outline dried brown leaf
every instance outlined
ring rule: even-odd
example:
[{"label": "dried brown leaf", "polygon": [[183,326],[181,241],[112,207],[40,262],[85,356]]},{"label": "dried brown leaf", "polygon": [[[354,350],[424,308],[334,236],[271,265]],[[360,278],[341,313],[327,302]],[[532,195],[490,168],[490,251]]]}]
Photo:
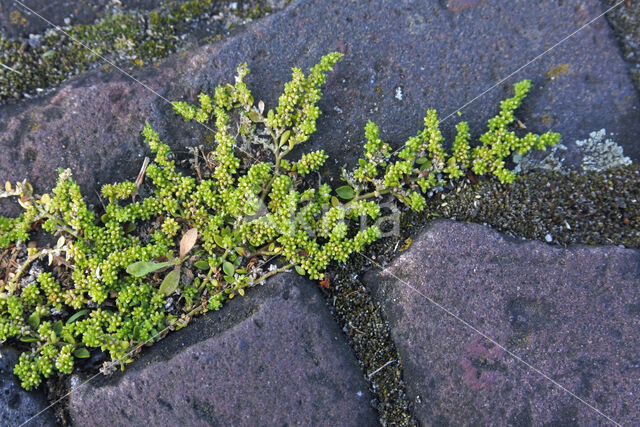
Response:
[{"label": "dried brown leaf", "polygon": [[191,250],[194,246],[197,240],[198,236],[198,232],[196,228],[191,228],[184,234],[181,240],[180,245],[180,259],[184,259],[184,258]]}]

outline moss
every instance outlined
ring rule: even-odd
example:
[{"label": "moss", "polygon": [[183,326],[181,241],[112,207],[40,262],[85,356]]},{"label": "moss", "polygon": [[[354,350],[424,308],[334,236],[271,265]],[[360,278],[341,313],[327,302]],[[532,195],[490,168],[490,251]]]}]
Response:
[{"label": "moss", "polygon": [[[515,236],[544,241],[547,234],[553,235],[552,244],[624,245],[628,247],[640,247],[640,166],[631,165],[601,173],[576,173],[563,174],[543,171],[519,176],[512,185],[501,185],[496,178],[483,178],[475,185],[465,178],[448,187],[445,191],[428,200],[426,213],[405,212],[401,216],[401,235],[376,242],[364,250],[364,254],[382,265],[391,262],[435,217],[487,224],[498,230]],[[390,360],[400,360],[381,309],[372,299],[360,278],[373,267],[366,263],[364,257],[355,256],[347,264],[331,266],[331,288],[324,293],[337,321],[343,328],[351,346],[368,375]],[[402,376],[402,365],[394,363],[392,368],[383,369],[369,380],[371,388],[377,396],[377,407],[381,421],[386,425],[414,425]],[[526,337],[520,337],[513,345],[526,345]],[[572,225],[567,229],[565,221]]]},{"label": "moss", "polygon": [[552,80],[556,78],[561,75],[567,74],[571,72],[569,68],[568,64],[564,63],[566,64],[561,64],[554,66],[551,67],[547,73],[547,77]]},{"label": "moss", "polygon": [[551,236],[553,244],[566,245],[570,244],[621,245],[628,247],[640,247],[640,167],[635,164],[602,172],[596,172],[563,174],[558,172],[542,171],[520,176],[512,186],[503,186],[491,180],[483,181],[477,186],[470,186],[461,191],[453,191],[432,202],[434,210],[442,216],[454,218],[458,220],[487,223],[499,230],[530,239],[546,240],[547,235]]},{"label": "moss", "polygon": [[[416,425],[412,418],[410,406],[402,377],[403,366],[380,308],[373,300],[369,292],[361,281],[361,277],[368,269],[363,263],[364,258],[356,255],[346,264],[336,265],[331,268],[330,289],[324,291],[328,303],[333,309],[333,315],[345,333],[356,356],[361,363],[371,390],[376,398],[374,404],[383,425]],[[376,256],[384,254],[389,245],[392,252],[393,248],[390,242],[380,241],[365,253]],[[389,360],[393,362],[381,369]]]},{"label": "moss", "polygon": [[238,16],[248,19],[257,19],[268,14],[272,12],[272,9],[265,0],[254,3],[253,5],[246,5],[246,7],[241,7],[238,11]]},{"label": "moss", "polygon": [[[70,77],[95,66],[100,55],[117,64],[135,69],[167,56],[183,44],[183,35],[189,34],[195,30],[201,18],[218,13],[225,6],[225,2],[216,4],[211,0],[192,0],[184,2],[175,1],[164,4],[158,9],[150,12],[138,11],[116,11],[90,25],[76,25],[64,29],[68,36],[61,31],[52,29],[28,42],[0,37],[0,62],[14,70],[0,67],[0,103],[25,97],[30,97],[58,84]],[[236,14],[242,19],[255,19],[271,12],[271,8],[263,0],[241,2]],[[222,33],[207,36],[209,43],[221,39]],[[111,71],[113,67],[103,64],[103,71]],[[94,52],[76,43],[73,39],[91,48]],[[222,31],[217,27],[212,31]]]},{"label": "moss", "polygon": [[[85,70],[98,60],[101,55],[112,61],[136,65],[163,57],[175,50],[179,43],[179,35],[186,31],[190,23],[212,8],[212,0],[192,0],[185,3],[163,7],[159,12],[142,13],[133,11],[124,13],[116,12],[91,25],[77,25],[67,28],[63,31],[52,29],[39,38],[39,43],[29,44],[24,41],[0,38],[0,61],[19,72],[14,72],[7,69],[0,69],[0,102],[12,98],[18,98],[41,91]],[[83,47],[74,41],[74,39],[91,49]]]}]

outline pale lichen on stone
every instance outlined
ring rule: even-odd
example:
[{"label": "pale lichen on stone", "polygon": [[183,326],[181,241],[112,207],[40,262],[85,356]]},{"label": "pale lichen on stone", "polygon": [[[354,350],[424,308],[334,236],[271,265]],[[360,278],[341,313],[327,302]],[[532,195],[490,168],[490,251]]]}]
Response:
[{"label": "pale lichen on stone", "polygon": [[[617,143],[611,139],[606,137],[606,130],[602,129],[599,131],[594,131],[589,134],[589,138],[575,141],[575,149],[579,157],[580,161],[578,168],[584,172],[588,172],[592,171],[599,172],[616,168],[630,165],[632,162],[630,158],[624,155],[623,148]],[[523,171],[536,170],[548,170],[560,172],[567,172],[571,169],[570,165],[566,162],[566,156],[569,149],[565,144],[558,144],[550,150],[548,155],[541,159],[534,159],[528,154],[524,156],[514,155],[513,161],[516,165],[514,171],[517,173]]]},{"label": "pale lichen on stone", "polygon": [[632,163],[630,158],[624,155],[622,147],[613,140],[606,137],[606,130],[602,129],[596,132],[591,132],[588,139],[576,141],[576,146],[581,147],[583,154],[581,166],[584,171],[601,171],[622,166],[626,166]]}]

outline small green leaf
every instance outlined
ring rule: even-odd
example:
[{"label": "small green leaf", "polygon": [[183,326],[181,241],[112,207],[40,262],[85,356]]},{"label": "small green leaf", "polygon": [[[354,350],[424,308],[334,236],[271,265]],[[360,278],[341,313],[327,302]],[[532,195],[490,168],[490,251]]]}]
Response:
[{"label": "small green leaf", "polygon": [[340,202],[338,198],[334,196],[332,196],[331,199],[331,203],[332,207],[338,207],[340,206]]},{"label": "small green leaf", "polygon": [[85,348],[77,348],[73,353],[76,358],[89,358],[90,356],[90,352]]},{"label": "small green leaf", "polygon": [[160,287],[160,292],[167,296],[171,295],[177,288],[179,284],[180,280],[180,269],[176,268],[169,273],[164,279]]},{"label": "small green leaf", "polygon": [[140,333],[141,329],[140,325],[136,325],[134,328],[132,335],[133,340],[138,341],[139,341],[140,337]]},{"label": "small green leaf", "polygon": [[85,310],[87,309],[79,311],[70,317],[66,322],[66,324],[70,324],[72,323],[79,318],[88,313],[89,310]]},{"label": "small green leaf", "polygon": [[53,329],[56,334],[56,335],[60,335],[62,332],[63,328],[63,324],[61,320],[59,320],[55,322],[53,326]]},{"label": "small green leaf", "polygon": [[291,131],[290,130],[286,130],[282,135],[280,139],[280,146],[282,146],[287,143],[291,135]]},{"label": "small green leaf", "polygon": [[339,187],[335,190],[338,196],[343,199],[347,200],[351,199],[355,197],[355,193],[352,187],[347,185]]},{"label": "small green leaf", "polygon": [[298,274],[302,276],[304,276],[306,274],[305,269],[299,266],[295,266],[295,269]]},{"label": "small green leaf", "polygon": [[143,277],[148,274],[171,265],[174,263],[170,262],[162,262],[158,263],[149,261],[138,261],[127,266],[126,271],[135,277]]},{"label": "small green leaf", "polygon": [[431,161],[427,161],[419,165],[419,170],[422,171],[428,170],[432,168],[432,163]]},{"label": "small green leaf", "polygon": [[235,268],[233,264],[227,261],[226,260],[223,264],[223,270],[225,274],[229,276],[233,276],[234,272],[235,272]]},{"label": "small green leaf", "polygon": [[415,161],[416,164],[421,165],[429,161],[428,158],[424,157],[420,157],[422,158],[417,158]]},{"label": "small green leaf", "polygon": [[236,281],[235,280],[233,276],[226,275],[228,276],[224,276],[224,279],[227,283],[232,284]]},{"label": "small green leaf", "polygon": [[267,114],[267,118],[269,121],[273,121],[274,117],[274,115],[275,115],[273,110],[271,110],[273,109],[269,110]]},{"label": "small green leaf", "polygon": [[29,316],[28,321],[29,325],[34,329],[35,329],[39,326],[40,322],[40,316],[38,312],[34,312]]},{"label": "small green leaf", "polygon": [[38,340],[38,338],[30,337],[24,337],[24,336],[20,338],[20,341],[28,343],[35,342],[39,341]]},{"label": "small green leaf", "polygon": [[247,115],[247,116],[251,121],[255,123],[262,122],[262,117],[258,112],[254,111],[250,111]]},{"label": "small green leaf", "polygon": [[244,296],[245,294],[245,292],[243,288],[239,288],[238,290],[237,288],[237,291],[239,295]]},{"label": "small green leaf", "polygon": [[196,262],[195,265],[198,269],[203,270],[205,271],[210,269],[209,263],[207,261],[203,260],[200,260]]},{"label": "small green leaf", "polygon": [[67,343],[71,344],[75,344],[75,340],[71,334],[69,333],[65,333],[62,335],[62,339]]},{"label": "small green leaf", "polygon": [[226,248],[223,240],[221,236],[217,234],[214,235],[214,240],[216,244],[220,247],[224,249]]},{"label": "small green leaf", "polygon": [[56,52],[53,50],[48,50],[48,51],[42,54],[43,59],[44,58],[48,58],[54,56],[55,56]]}]

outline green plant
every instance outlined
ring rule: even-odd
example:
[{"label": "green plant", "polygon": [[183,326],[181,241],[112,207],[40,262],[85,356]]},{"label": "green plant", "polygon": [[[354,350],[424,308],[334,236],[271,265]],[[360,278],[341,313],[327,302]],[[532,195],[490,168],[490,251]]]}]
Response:
[{"label": "green plant", "polygon": [[[544,150],[560,141],[561,135],[551,131],[540,135],[529,132],[521,138],[508,128],[515,120],[514,113],[532,86],[528,79],[515,84],[515,95],[501,102],[501,109],[498,115],[488,121],[488,130],[478,138],[482,144],[470,151],[469,140],[469,125],[463,121],[456,126],[457,134],[452,145],[452,155],[448,156],[442,146],[443,137],[439,129],[439,124],[436,111],[432,109],[428,110],[424,122],[424,129],[409,139],[398,153],[391,153],[390,145],[380,140],[378,127],[372,122],[368,122],[365,128],[365,137],[367,141],[363,157],[358,160],[359,167],[350,173],[343,171],[342,178],[348,185],[337,189],[338,193],[343,199],[352,200],[347,206],[359,203],[360,207],[365,199],[379,199],[381,195],[390,194],[415,211],[422,211],[426,203],[424,194],[448,180],[459,178],[465,175],[468,168],[478,175],[494,174],[502,184],[513,183],[516,174],[505,167],[505,160],[509,158],[514,151],[522,155],[533,149]],[[375,202],[369,202],[366,206],[374,210]]]},{"label": "green plant", "polygon": [[[14,370],[27,390],[55,372],[71,373],[75,358],[88,357],[93,347],[108,352],[111,359],[105,366],[106,371],[131,361],[132,352],[173,330],[185,326],[194,314],[221,307],[224,301],[280,272],[293,268],[313,279],[322,279],[331,261],[343,261],[382,235],[375,222],[381,218],[381,198],[393,197],[416,211],[424,210],[426,194],[446,180],[461,178],[470,166],[477,174],[493,173],[503,182],[512,182],[513,174],[504,167],[504,160],[514,151],[523,152],[558,142],[559,134],[517,136],[506,127],[514,121],[513,113],[531,86],[527,80],[516,85],[516,97],[503,101],[500,114],[489,122],[489,130],[480,139],[483,145],[470,151],[468,124],[460,122],[451,157],[444,150],[435,109],[427,112],[424,129],[408,140],[400,151],[392,154],[390,145],[380,139],[378,127],[370,121],[365,128],[366,143],[363,157],[354,171],[341,173],[346,184],[336,189],[312,179],[327,157],[322,149],[291,159],[291,151],[315,133],[324,76],[343,56],[331,52],[306,74],[295,67],[276,108],[266,111],[261,101],[256,104],[243,79],[249,72],[246,63],[238,67],[235,83],[216,87],[213,97],[201,93],[198,107],[176,101],[174,110],[185,118],[215,126],[215,147],[204,153],[204,170],[194,166],[198,178],[178,173],[168,147],[148,123],[142,133],[155,157],[145,170],[152,187],[151,195],[134,202],[142,181],[128,181],[103,186],[101,192],[108,202],[101,216],[87,206],[69,170],[61,170],[53,193],[36,196],[28,183],[8,184],[0,196],[17,198],[25,212],[17,218],[0,218],[0,245],[15,252],[18,266],[6,265],[8,281],[0,281],[0,341],[19,340],[28,346]],[[40,224],[45,231],[60,237],[53,248],[24,247],[31,231]]]}]

